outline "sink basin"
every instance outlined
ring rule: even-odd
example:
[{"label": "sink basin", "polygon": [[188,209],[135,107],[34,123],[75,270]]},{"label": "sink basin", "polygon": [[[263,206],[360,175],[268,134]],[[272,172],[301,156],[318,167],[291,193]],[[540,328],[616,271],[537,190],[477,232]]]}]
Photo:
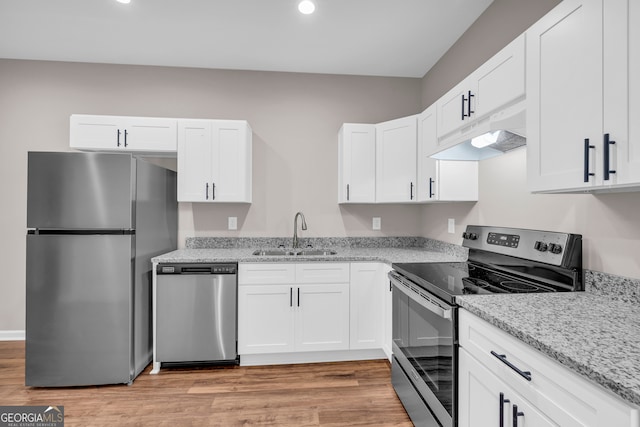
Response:
[{"label": "sink basin", "polygon": [[253,255],[262,256],[291,256],[296,255],[296,252],[288,250],[282,249],[261,249],[253,252]]},{"label": "sink basin", "polygon": [[333,250],[319,249],[306,249],[298,252],[297,255],[304,256],[322,256],[335,255],[338,253],[337,252]]},{"label": "sink basin", "polygon": [[307,249],[299,250],[277,249],[258,249],[253,252],[253,255],[258,256],[324,256],[335,255],[338,253],[334,250],[320,249]]}]

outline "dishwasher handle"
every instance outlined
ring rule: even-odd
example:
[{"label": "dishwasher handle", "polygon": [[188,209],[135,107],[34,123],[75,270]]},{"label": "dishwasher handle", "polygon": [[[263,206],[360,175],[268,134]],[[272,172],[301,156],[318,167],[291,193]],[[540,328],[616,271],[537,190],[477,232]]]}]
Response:
[{"label": "dishwasher handle", "polygon": [[156,271],[158,275],[199,275],[197,274],[226,275],[237,274],[237,263],[173,263],[171,264],[158,264]]}]

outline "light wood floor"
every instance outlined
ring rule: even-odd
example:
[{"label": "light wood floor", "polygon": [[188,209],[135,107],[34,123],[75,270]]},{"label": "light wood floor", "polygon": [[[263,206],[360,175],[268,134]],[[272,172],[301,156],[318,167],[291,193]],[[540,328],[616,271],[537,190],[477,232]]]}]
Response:
[{"label": "light wood floor", "polygon": [[65,414],[65,426],[282,426],[413,426],[391,386],[389,364],[385,360],[318,364],[288,365],[257,367],[236,367],[178,368],[164,369],[157,375],[148,375],[150,366],[130,386],[124,385],[64,388],[32,388],[24,386],[24,342],[0,342],[0,405],[63,405]]}]

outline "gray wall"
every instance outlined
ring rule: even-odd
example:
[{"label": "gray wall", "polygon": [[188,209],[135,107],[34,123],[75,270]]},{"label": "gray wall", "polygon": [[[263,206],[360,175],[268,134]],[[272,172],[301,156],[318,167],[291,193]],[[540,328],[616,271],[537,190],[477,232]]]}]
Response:
[{"label": "gray wall", "polygon": [[[0,157],[2,164],[0,191],[2,206],[0,261],[4,276],[0,288],[0,330],[24,330],[26,199],[26,160],[28,150],[68,151],[69,115],[73,113],[231,119],[247,119],[254,131],[254,202],[250,205],[228,205],[180,204],[180,239],[196,235],[292,236],[294,213],[300,209],[305,213],[309,229],[299,234],[304,236],[415,235],[420,229],[420,207],[372,206],[339,207],[337,203],[337,132],[343,122],[377,122],[413,114],[420,110],[421,79],[363,77],[284,73],[231,71],[10,60],[0,59]],[[238,217],[239,231],[226,232],[228,215]],[[370,231],[372,216],[382,216],[383,231]],[[175,168],[175,160],[165,160],[164,164]]]},{"label": "gray wall", "polygon": [[[423,207],[421,235],[460,244],[460,234],[468,224],[496,225],[570,232],[583,234],[584,268],[640,279],[640,222],[636,219],[640,208],[640,192],[595,195],[581,194],[557,195],[536,195],[528,192],[526,184],[526,150],[522,148],[497,158],[481,161],[479,169],[480,177],[479,199],[478,203],[467,203],[430,205]],[[531,25],[557,4],[559,0],[495,0],[490,6],[423,79],[422,92],[423,107],[427,107]],[[455,235],[447,232],[447,218],[455,218],[457,226]]]},{"label": "gray wall", "polygon": [[427,107],[434,102],[519,35],[560,2],[560,0],[495,0],[476,21],[423,78],[422,93],[423,108]]}]

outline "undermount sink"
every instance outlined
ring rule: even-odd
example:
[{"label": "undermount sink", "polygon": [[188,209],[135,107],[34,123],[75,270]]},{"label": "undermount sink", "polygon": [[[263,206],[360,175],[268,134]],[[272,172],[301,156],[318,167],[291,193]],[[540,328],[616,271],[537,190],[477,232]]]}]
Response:
[{"label": "undermount sink", "polygon": [[253,255],[258,256],[324,256],[335,255],[338,253],[334,250],[322,249],[305,249],[299,250],[277,249],[260,249],[253,252]]},{"label": "undermount sink", "polygon": [[298,252],[297,255],[306,256],[320,256],[335,255],[338,253],[337,252],[333,250],[319,249],[306,249]]},{"label": "undermount sink", "polygon": [[253,255],[260,256],[292,256],[296,255],[296,252],[288,250],[280,249],[268,249],[264,250],[260,249],[253,252]]}]

